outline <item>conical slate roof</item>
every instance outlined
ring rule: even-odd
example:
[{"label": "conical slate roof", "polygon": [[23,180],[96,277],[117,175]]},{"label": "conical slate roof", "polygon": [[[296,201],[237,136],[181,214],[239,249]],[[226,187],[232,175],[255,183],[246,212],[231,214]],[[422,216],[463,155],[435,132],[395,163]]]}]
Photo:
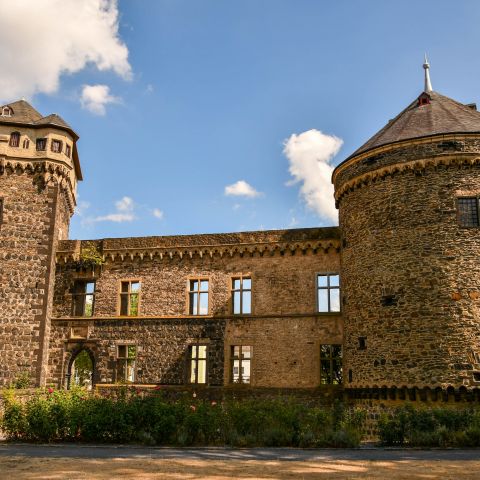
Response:
[{"label": "conical slate roof", "polygon": [[352,154],[349,158],[377,147],[405,140],[440,134],[457,133],[480,133],[480,113],[476,111],[475,106],[462,104],[450,98],[433,91],[423,93],[396,117],[388,122],[383,128]]}]

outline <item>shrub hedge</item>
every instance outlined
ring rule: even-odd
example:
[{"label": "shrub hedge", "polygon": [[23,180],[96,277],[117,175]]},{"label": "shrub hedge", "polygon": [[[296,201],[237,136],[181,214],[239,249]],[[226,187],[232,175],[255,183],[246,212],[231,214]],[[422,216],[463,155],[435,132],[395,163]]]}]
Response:
[{"label": "shrub hedge", "polygon": [[430,447],[480,447],[480,409],[449,409],[445,408],[417,409],[408,404],[380,417],[378,425],[380,441],[384,445],[400,445]]},{"label": "shrub hedge", "polygon": [[189,397],[176,401],[165,400],[161,394],[139,395],[135,389],[124,388],[120,394],[109,398],[90,394],[81,389],[66,391],[39,391],[31,398],[26,401],[19,400],[12,390],[5,395],[4,411],[0,426],[9,439],[39,442],[68,441],[120,443],[140,443],[150,445],[218,445],[241,446],[355,447],[359,445],[361,438],[361,425],[366,416],[362,410],[346,409],[338,402],[331,408],[307,406],[292,399],[264,400],[234,400],[216,403]]}]

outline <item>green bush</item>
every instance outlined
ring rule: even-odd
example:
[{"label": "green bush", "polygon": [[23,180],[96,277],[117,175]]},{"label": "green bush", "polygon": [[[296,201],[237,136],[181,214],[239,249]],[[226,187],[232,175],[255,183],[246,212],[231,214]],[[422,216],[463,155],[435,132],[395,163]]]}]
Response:
[{"label": "green bush", "polygon": [[409,405],[398,408],[391,413],[382,415],[378,423],[380,440],[383,445],[403,445],[429,447],[451,447],[480,446],[480,412],[473,409],[460,409],[456,410],[446,408],[416,409]]},{"label": "green bush", "polygon": [[[188,398],[176,401],[167,401],[158,393],[140,395],[137,390],[126,387],[109,397],[94,395],[78,388],[70,391],[39,391],[31,398],[24,402],[15,397],[13,390],[6,396],[4,414],[0,424],[1,428],[9,439],[43,442],[70,441],[121,443],[141,443],[151,445],[182,445],[281,446],[321,447],[334,446],[357,446],[361,439],[361,424],[364,414],[360,411],[347,410],[338,402],[333,408],[317,407],[308,407],[300,402],[288,399],[268,400],[233,400],[219,403]],[[472,430],[471,439],[476,434]]]}]

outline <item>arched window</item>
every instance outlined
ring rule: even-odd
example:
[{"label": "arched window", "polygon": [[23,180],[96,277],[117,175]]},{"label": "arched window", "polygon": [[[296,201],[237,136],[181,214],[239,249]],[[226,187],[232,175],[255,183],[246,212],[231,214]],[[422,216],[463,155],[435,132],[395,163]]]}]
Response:
[{"label": "arched window", "polygon": [[76,354],[70,362],[67,377],[67,384],[68,388],[75,385],[84,387],[89,390],[91,390],[93,386],[94,362],[93,356],[91,352],[85,349],[82,349]]},{"label": "arched window", "polygon": [[2,110],[2,116],[6,117],[10,117],[12,112],[11,108],[7,106],[4,106]]},{"label": "arched window", "polygon": [[19,147],[20,141],[20,133],[18,132],[12,132],[10,138],[10,140],[9,145],[12,147]]}]

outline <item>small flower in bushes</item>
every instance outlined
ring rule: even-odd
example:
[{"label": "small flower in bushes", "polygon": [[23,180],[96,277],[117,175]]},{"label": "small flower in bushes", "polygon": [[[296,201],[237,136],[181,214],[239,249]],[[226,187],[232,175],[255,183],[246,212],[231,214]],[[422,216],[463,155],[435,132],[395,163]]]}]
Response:
[{"label": "small flower in bushes", "polygon": [[51,394],[54,392],[54,389],[50,387],[49,389],[48,387],[48,393]]},{"label": "small flower in bushes", "polygon": [[197,395],[196,392],[193,392],[193,396],[192,394],[193,398],[196,398]]},{"label": "small flower in bushes", "polygon": [[191,404],[190,408],[194,413],[196,410],[196,406],[192,405]]},{"label": "small flower in bushes", "polygon": [[211,404],[211,406],[216,406],[217,404],[217,402],[216,401],[212,401]]}]

